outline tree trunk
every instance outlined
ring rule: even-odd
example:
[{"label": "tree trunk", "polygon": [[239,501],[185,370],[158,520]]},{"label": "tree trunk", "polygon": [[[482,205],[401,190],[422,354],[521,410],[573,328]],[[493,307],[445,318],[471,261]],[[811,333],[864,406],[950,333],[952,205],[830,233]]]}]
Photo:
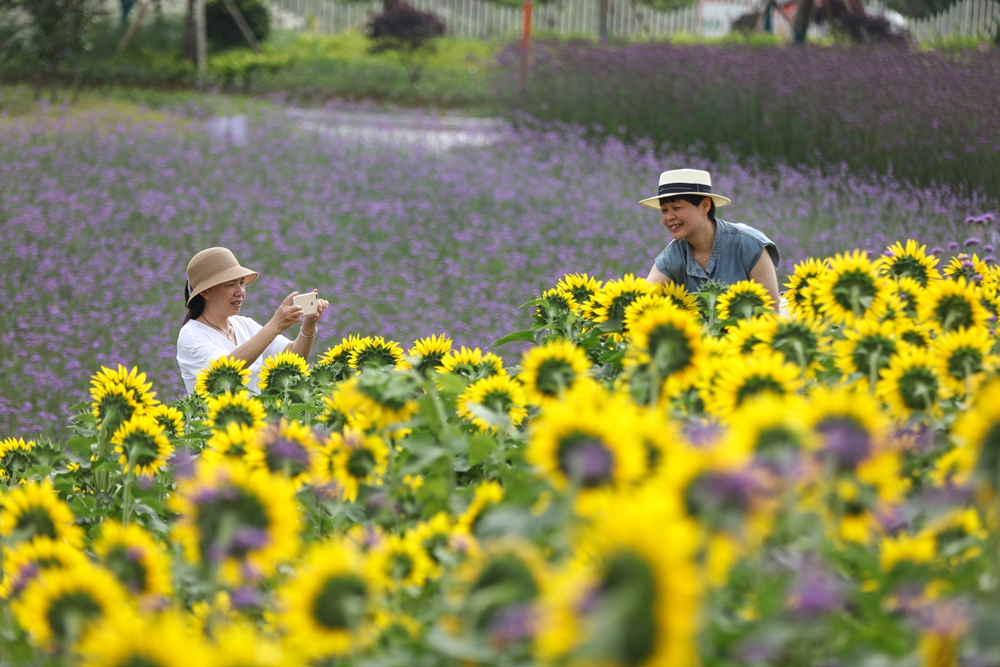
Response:
[{"label": "tree trunk", "polygon": [[599,37],[602,42],[606,43],[608,40],[608,24],[609,0],[599,0]]},{"label": "tree trunk", "polygon": [[197,56],[196,52],[195,21],[195,0],[187,0],[187,9],[185,21],[185,28],[183,49],[184,57],[192,61],[196,61]]},{"label": "tree trunk", "polygon": [[796,0],[796,12],[793,25],[794,42],[798,44],[804,44],[806,40],[806,35],[810,20],[812,11],[814,4],[814,0]]}]

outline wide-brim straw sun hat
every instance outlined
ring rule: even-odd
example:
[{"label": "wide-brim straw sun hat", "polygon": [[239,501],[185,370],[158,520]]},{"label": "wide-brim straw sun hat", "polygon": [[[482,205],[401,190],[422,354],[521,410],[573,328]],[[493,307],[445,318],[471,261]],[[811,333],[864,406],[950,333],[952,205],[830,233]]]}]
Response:
[{"label": "wide-brim straw sun hat", "polygon": [[213,247],[198,252],[190,261],[187,266],[187,273],[189,294],[186,305],[190,305],[191,300],[200,293],[217,285],[242,278],[246,278],[245,284],[250,284],[258,277],[258,273],[240,265],[234,254],[228,249],[223,247]]},{"label": "wide-brim straw sun hat", "polygon": [[677,169],[662,172],[659,179],[658,194],[640,201],[639,203],[651,208],[660,209],[660,200],[664,198],[685,195],[701,195],[709,197],[714,201],[717,208],[729,204],[731,199],[712,192],[711,176],[708,171],[693,169]]}]

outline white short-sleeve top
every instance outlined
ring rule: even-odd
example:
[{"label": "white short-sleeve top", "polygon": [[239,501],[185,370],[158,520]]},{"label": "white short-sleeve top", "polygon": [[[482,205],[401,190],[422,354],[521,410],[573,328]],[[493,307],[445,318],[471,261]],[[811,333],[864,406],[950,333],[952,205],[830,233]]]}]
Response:
[{"label": "white short-sleeve top", "polygon": [[[262,326],[252,319],[244,316],[231,316],[229,320],[235,333],[237,346],[220,331],[196,320],[189,320],[180,330],[177,341],[177,360],[187,392],[193,394],[198,373],[209,366],[214,359],[231,354],[234,349],[248,340],[261,330]],[[265,359],[283,352],[292,341],[280,334],[250,366],[251,378],[247,389],[254,394],[259,393],[258,382],[258,375]]]}]

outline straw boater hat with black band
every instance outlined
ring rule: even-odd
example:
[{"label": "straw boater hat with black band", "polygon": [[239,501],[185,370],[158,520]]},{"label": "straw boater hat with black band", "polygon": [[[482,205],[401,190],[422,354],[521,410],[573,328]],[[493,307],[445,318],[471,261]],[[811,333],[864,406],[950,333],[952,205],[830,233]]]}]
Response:
[{"label": "straw boater hat with black band", "polygon": [[659,181],[658,194],[640,201],[639,203],[652,208],[660,209],[660,200],[664,198],[685,195],[699,195],[710,197],[714,202],[717,208],[729,204],[731,200],[725,197],[712,192],[711,176],[708,171],[692,169],[677,169],[662,172]]},{"label": "straw boater hat with black band", "polygon": [[194,256],[187,265],[187,276],[188,280],[185,290],[186,305],[190,306],[191,300],[202,292],[217,285],[242,278],[246,278],[245,284],[250,284],[258,277],[258,273],[241,266],[232,252],[225,247],[213,247],[201,251]]}]

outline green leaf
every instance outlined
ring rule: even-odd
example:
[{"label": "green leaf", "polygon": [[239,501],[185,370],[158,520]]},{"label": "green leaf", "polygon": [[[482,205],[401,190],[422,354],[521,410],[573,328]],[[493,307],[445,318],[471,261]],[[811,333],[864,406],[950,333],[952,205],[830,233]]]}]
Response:
[{"label": "green leaf", "polygon": [[497,347],[511,342],[522,341],[527,341],[534,342],[535,338],[535,333],[530,330],[521,330],[504,336],[493,343],[490,347]]},{"label": "green leaf", "polygon": [[73,451],[77,456],[86,458],[88,461],[93,452],[92,446],[96,443],[96,438],[91,438],[78,436],[74,436],[69,439],[66,444],[67,448]]},{"label": "green leaf", "polygon": [[437,376],[437,380],[441,387],[441,393],[457,395],[463,392],[466,387],[466,382],[461,376],[451,373],[445,373]]},{"label": "green leaf", "polygon": [[469,440],[469,461],[470,465],[475,465],[488,458],[497,447],[497,443],[494,437],[486,433],[475,433]]}]

